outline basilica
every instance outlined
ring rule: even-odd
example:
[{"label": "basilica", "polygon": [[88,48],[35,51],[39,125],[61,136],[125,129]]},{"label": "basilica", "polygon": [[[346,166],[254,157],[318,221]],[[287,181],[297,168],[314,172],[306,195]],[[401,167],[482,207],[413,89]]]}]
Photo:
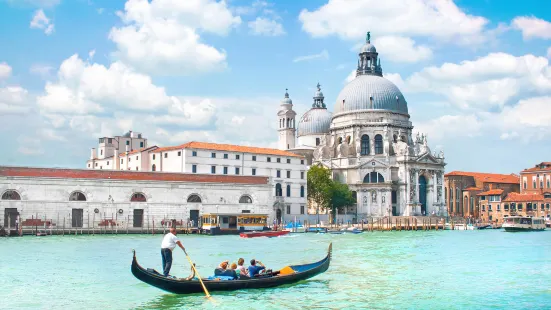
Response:
[{"label": "basilica", "polygon": [[374,216],[446,215],[444,192],[443,188],[445,163],[443,151],[432,154],[427,142],[427,136],[419,133],[414,134],[406,99],[397,87],[390,81],[384,78],[380,60],[368,33],[366,40],[359,53],[356,77],[345,86],[338,95],[333,107],[333,114],[328,110],[319,83],[313,98],[312,107],[300,119],[295,127],[296,113],[288,93],[281,102],[278,117],[279,148],[304,156],[310,165],[320,165],[330,169],[334,180],[348,184],[357,202],[355,212],[358,218]]}]

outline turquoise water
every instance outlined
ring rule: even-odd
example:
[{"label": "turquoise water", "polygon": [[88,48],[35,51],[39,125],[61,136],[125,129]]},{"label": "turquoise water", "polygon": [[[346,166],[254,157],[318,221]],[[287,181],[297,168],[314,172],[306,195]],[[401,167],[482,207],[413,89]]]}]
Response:
[{"label": "turquoise water", "polygon": [[[202,276],[207,276],[222,260],[236,261],[239,257],[259,259],[270,268],[276,269],[288,264],[312,262],[324,257],[329,243],[333,241],[333,259],[327,272],[312,279],[289,286],[271,289],[213,293],[214,301],[207,300],[201,295],[173,295],[149,286],[135,279],[130,272],[131,249],[136,249],[140,265],[161,270],[160,248],[161,235],[67,236],[0,238],[0,308],[61,309],[262,309],[539,309],[551,309],[551,231],[528,233],[507,233],[500,230],[475,231],[383,232],[337,235],[299,234],[277,238],[242,239],[237,236],[224,236],[216,237],[179,235]],[[188,276],[190,267],[182,251],[175,250],[172,274],[182,277]]]}]

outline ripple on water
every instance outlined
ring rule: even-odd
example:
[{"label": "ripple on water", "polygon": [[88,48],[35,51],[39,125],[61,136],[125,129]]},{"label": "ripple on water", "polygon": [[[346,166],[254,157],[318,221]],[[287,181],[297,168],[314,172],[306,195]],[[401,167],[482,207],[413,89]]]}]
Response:
[{"label": "ripple on water", "polygon": [[[1,308],[49,309],[53,308],[156,309],[335,309],[527,309],[546,309],[551,303],[551,231],[528,234],[510,234],[495,230],[481,231],[373,232],[356,235],[298,234],[280,238],[241,239],[236,236],[182,236],[186,248],[203,276],[207,276],[223,260],[236,261],[238,257],[259,259],[271,268],[276,269],[291,263],[311,262],[323,257],[329,242],[333,242],[333,258],[330,269],[325,273],[310,280],[293,285],[271,289],[214,293],[214,301],[206,300],[202,294],[183,296],[168,294],[138,281],[130,274],[131,249],[136,249],[141,265],[160,270],[159,246],[162,235],[70,236],[7,238],[0,239],[0,292]],[[182,252],[177,250],[174,254],[173,274],[183,277],[189,275],[189,266]]]}]

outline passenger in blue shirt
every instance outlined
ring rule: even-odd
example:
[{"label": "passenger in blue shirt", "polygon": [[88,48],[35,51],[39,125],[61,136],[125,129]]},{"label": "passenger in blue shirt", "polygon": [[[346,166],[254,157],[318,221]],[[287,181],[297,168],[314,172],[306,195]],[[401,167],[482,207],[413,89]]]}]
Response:
[{"label": "passenger in blue shirt", "polygon": [[261,272],[259,271],[265,270],[265,268],[260,261],[258,263],[262,265],[263,266],[256,266],[256,261],[257,260],[253,259],[250,261],[250,265],[248,268],[250,277],[253,277],[259,274]]}]

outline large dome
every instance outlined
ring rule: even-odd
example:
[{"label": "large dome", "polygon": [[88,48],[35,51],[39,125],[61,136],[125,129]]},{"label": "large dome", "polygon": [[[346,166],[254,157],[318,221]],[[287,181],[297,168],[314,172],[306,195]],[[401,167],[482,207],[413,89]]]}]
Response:
[{"label": "large dome", "polygon": [[391,82],[383,77],[375,75],[369,75],[359,75],[345,86],[338,96],[334,111],[335,114],[344,112],[360,110],[386,110],[404,113],[408,113],[407,103],[403,95],[397,87]]},{"label": "large dome", "polygon": [[324,108],[312,108],[303,115],[300,120],[298,126],[298,137],[312,134],[320,134],[329,133],[330,123],[331,125],[332,114]]}]

